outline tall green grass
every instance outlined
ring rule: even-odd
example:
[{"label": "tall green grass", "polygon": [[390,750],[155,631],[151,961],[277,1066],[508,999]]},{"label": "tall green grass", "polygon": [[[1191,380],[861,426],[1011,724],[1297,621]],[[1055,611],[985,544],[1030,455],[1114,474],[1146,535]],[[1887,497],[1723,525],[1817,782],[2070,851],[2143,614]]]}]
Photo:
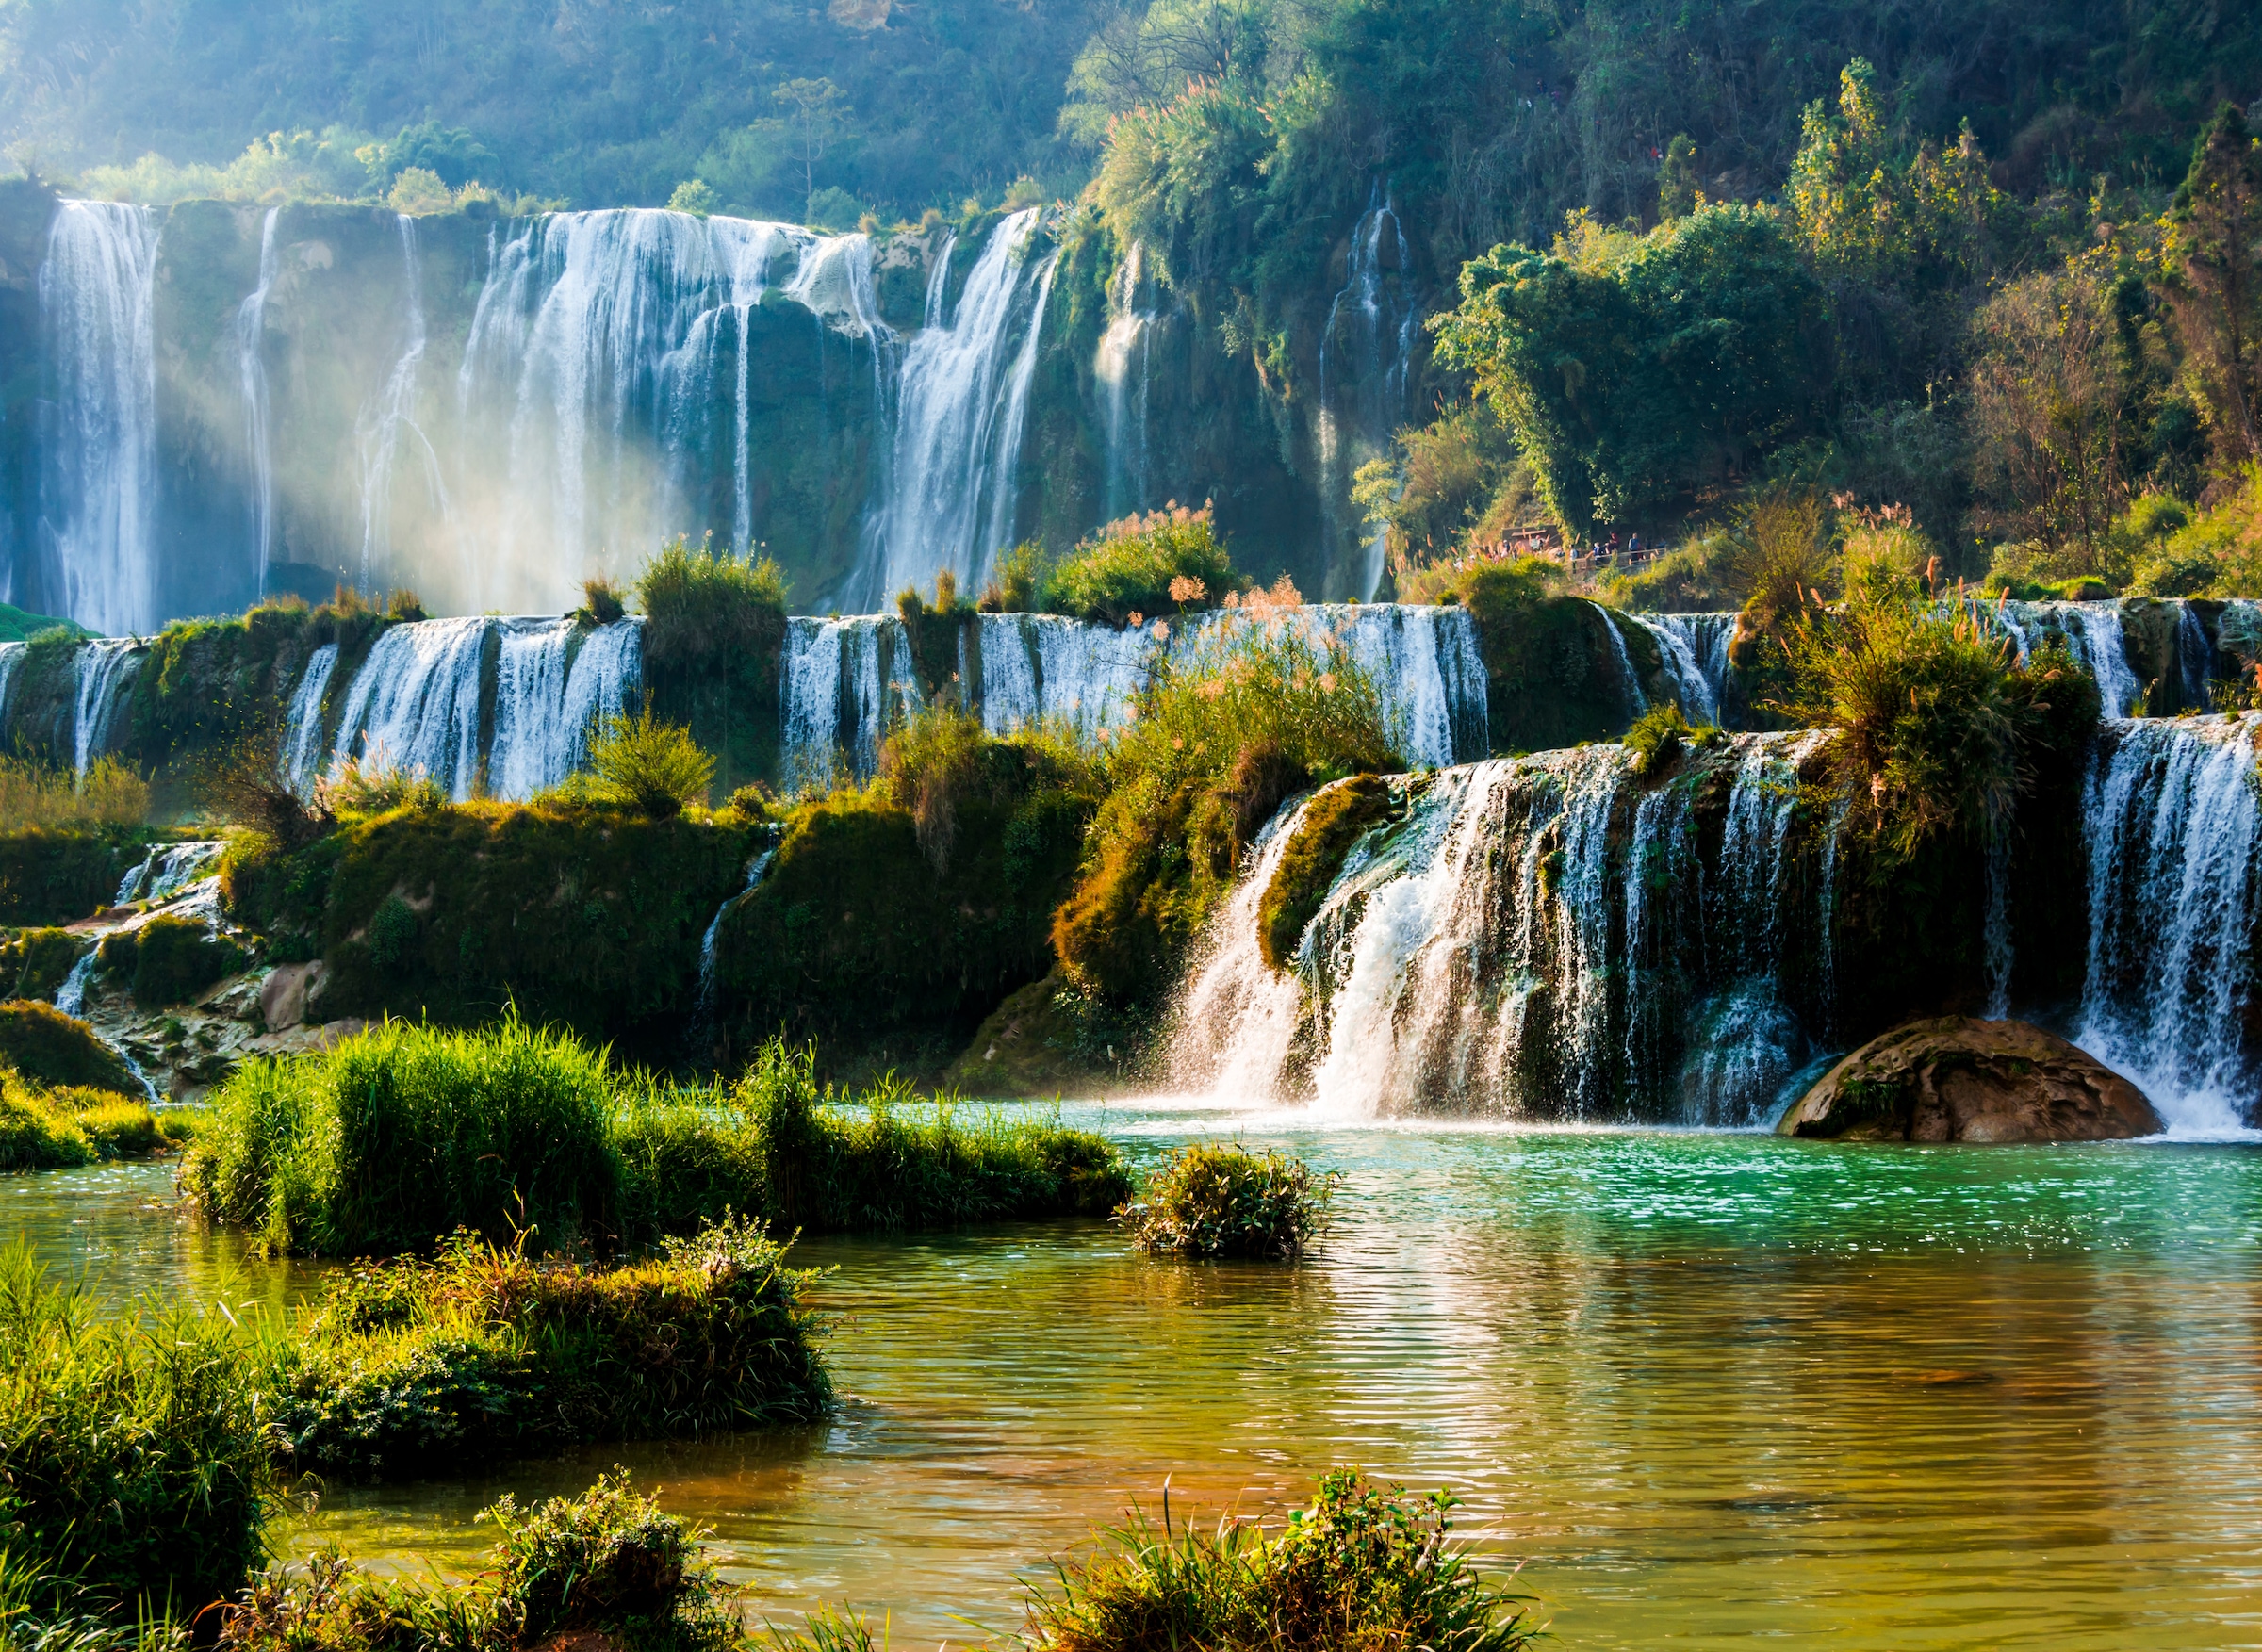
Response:
[{"label": "tall green grass", "polygon": [[127,1622],[150,1612],[184,1620],[238,1586],[258,1558],[275,1488],[271,1432],[261,1412],[245,1344],[224,1319],[180,1310],[156,1317],[112,1317],[79,1289],[56,1284],[21,1244],[0,1253],[0,1521],[17,1606],[46,1621],[97,1613]]},{"label": "tall green grass", "polygon": [[172,1109],[160,1116],[142,1104],[111,1091],[81,1088],[45,1088],[0,1067],[0,1172],[72,1168],[106,1160],[145,1156],[166,1151],[190,1139],[199,1115]]},{"label": "tall green grass", "polygon": [[850,1093],[818,1081],[810,1052],[772,1042],[735,1083],[686,1087],[618,1071],[578,1040],[509,1022],[475,1034],[389,1022],[317,1055],[247,1064],[221,1090],[211,1124],[184,1167],[184,1190],[214,1219],[253,1230],[273,1251],[345,1256],[423,1251],[458,1228],[497,1242],[530,1230],[538,1249],[582,1241],[606,1251],[686,1233],[735,1210],[785,1231],[904,1230],[1006,1218],[1106,1213],[1129,1186],[1116,1151],[1102,1138],[1045,1118],[922,1102],[893,1081]]}]

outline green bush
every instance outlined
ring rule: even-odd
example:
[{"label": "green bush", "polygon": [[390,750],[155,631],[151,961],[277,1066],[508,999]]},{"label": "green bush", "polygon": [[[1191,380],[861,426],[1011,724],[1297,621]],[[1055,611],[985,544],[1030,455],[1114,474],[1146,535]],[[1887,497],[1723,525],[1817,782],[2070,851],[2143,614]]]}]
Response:
[{"label": "green bush", "polygon": [[1120,1207],[1114,1219],[1125,1226],[1139,1250],[1195,1257],[1296,1260],[1321,1230],[1336,1179],[1333,1174],[1316,1175],[1301,1161],[1271,1152],[1253,1153],[1236,1144],[1196,1143],[1171,1153],[1134,1200]]},{"label": "green bush", "polygon": [[240,1341],[225,1322],[181,1312],[152,1319],[119,1313],[76,1287],[55,1284],[21,1245],[0,1254],[0,1510],[9,1566],[23,1565],[41,1579],[31,1609],[47,1619],[96,1613],[128,1625],[143,1614],[188,1621],[204,1607],[238,1588],[260,1555],[273,1492],[271,1434],[262,1416]]},{"label": "green bush", "polygon": [[260,1578],[220,1620],[217,1645],[223,1652],[504,1652],[575,1636],[640,1652],[723,1652],[743,1641],[724,1588],[697,1547],[699,1533],[632,1490],[627,1471],[615,1469],[581,1497],[523,1508],[508,1495],[480,1513],[500,1532],[486,1565],[470,1584],[390,1580],[361,1572],[335,1552],[314,1556],[299,1578],[278,1571]]},{"label": "green bush", "polygon": [[82,1021],[72,1018],[49,1004],[27,1000],[0,1002],[0,1063],[40,1084],[60,1087],[85,1087],[139,1099],[146,1093],[121,1057]]},{"label": "green bush", "polygon": [[113,932],[100,942],[101,966],[108,973],[128,978],[136,1005],[147,1010],[191,1001],[210,986],[243,965],[243,950],[195,920],[158,913],[133,929]]},{"label": "green bush", "polygon": [[6,996],[17,999],[51,1001],[86,948],[83,940],[65,929],[47,927],[23,931],[10,940],[0,940],[0,985],[13,984]]},{"label": "green bush", "polygon": [[1123,625],[1132,620],[1177,613],[1191,605],[1219,602],[1246,584],[1234,571],[1225,547],[1215,535],[1211,511],[1206,505],[1198,511],[1176,507],[1112,523],[1064,558],[1046,579],[1041,600],[1045,610],[1097,623]]},{"label": "green bush", "polygon": [[687,1238],[667,1237],[650,1259],[602,1268],[530,1259],[521,1244],[503,1250],[460,1234],[430,1261],[404,1259],[357,1270],[337,1280],[310,1318],[276,1346],[263,1380],[284,1448],[296,1467],[330,1474],[396,1477],[587,1440],[675,1437],[820,1417],[832,1393],[815,1345],[822,1325],[802,1300],[811,1275],[783,1267],[784,1249],[746,1219],[727,1216]]},{"label": "green bush", "polygon": [[615,1176],[605,1123],[615,1083],[603,1056],[571,1039],[536,1033],[513,1017],[480,1032],[457,1032],[391,1021],[312,1055],[246,1062],[216,1096],[210,1139],[200,1139],[183,1169],[183,1187],[212,1218],[253,1229],[274,1252],[343,1255],[422,1251],[459,1227],[497,1240],[524,1225],[553,1246],[606,1230]]},{"label": "green bush", "polygon": [[775,771],[779,708],[779,667],[786,627],[784,577],[775,561],[694,547],[679,537],[647,564],[636,581],[638,600],[647,617],[643,639],[646,681],[660,717],[685,725],[704,748],[717,756],[725,793]]},{"label": "green bush", "polygon": [[717,766],[683,726],[654,722],[649,696],[636,718],[615,715],[599,720],[589,741],[590,796],[596,801],[627,809],[654,820],[671,819],[688,806],[705,802]]},{"label": "green bush", "polygon": [[1643,778],[1654,777],[1686,749],[1708,749],[1727,739],[1724,731],[1713,726],[1691,726],[1677,702],[1667,701],[1652,708],[1630,727],[1622,743],[1636,755],[1635,773]]},{"label": "green bush", "polygon": [[1259,951],[1270,969],[1283,973],[1292,965],[1305,928],[1320,909],[1353,844],[1366,830],[1393,814],[1393,797],[1388,782],[1377,776],[1358,776],[1324,789],[1307,805],[1260,901],[1256,919]]},{"label": "green bush", "polygon": [[118,828],[107,830],[25,828],[23,819],[0,811],[0,818],[10,829],[0,831],[0,924],[44,925],[74,922],[107,908],[124,875],[146,854],[144,833]]},{"label": "green bush", "polygon": [[1030,1652],[1156,1652],[1173,1647],[1199,1647],[1220,1652],[1336,1652],[1339,1649],[1434,1648],[1438,1652],[1516,1652],[1539,1633],[1519,1607],[1527,1598],[1484,1585],[1466,1547],[1451,1540],[1452,1498],[1443,1491],[1417,1500],[1399,1488],[1379,1490],[1351,1469],[1323,1474],[1315,1499],[1275,1537],[1229,1515],[1209,1531],[1190,1523],[1158,1529],[1136,1510],[1128,1525],[1105,1534],[1097,1553],[1060,1569],[1057,1588],[1035,1594],[1024,1640]]},{"label": "green bush", "polygon": [[142,1104],[108,1090],[79,1088],[45,1088],[0,1067],[0,1172],[71,1168],[99,1161],[145,1156],[169,1150],[193,1136],[197,1116],[172,1109],[160,1116]]}]

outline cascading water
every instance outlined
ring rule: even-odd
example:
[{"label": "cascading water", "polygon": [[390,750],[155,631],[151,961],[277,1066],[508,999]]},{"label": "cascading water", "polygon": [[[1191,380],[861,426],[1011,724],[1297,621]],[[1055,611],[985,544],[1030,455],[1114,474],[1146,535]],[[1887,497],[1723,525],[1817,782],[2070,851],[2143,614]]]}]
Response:
[{"label": "cascading water", "polygon": [[72,660],[75,684],[74,728],[74,763],[75,775],[83,780],[94,760],[108,749],[123,692],[139,668],[145,654],[139,644],[131,640],[95,640],[81,645]]},{"label": "cascading water", "polygon": [[1112,519],[1145,509],[1152,496],[1150,476],[1149,398],[1153,335],[1162,313],[1152,306],[1142,242],[1134,241],[1109,286],[1110,322],[1095,352],[1093,373],[1104,393],[1106,515]]},{"label": "cascading water", "polygon": [[1723,613],[1675,614],[1638,613],[1631,615],[1657,638],[1662,657],[1684,715],[1696,724],[1720,724],[1729,667],[1729,655],[1736,616]]},{"label": "cascading water", "polygon": [[946,569],[969,589],[986,574],[996,554],[1013,543],[1020,444],[1043,316],[1058,254],[1031,255],[1041,209],[1027,207],[998,223],[970,271],[947,326],[942,319],[951,260],[946,250],[929,276],[927,321],[904,352],[887,486],[865,523],[861,569],[855,588],[859,606],[873,610],[901,586],[922,586]]},{"label": "cascading water", "polygon": [[2045,643],[2059,640],[2093,675],[2100,692],[2103,715],[2108,719],[2128,716],[2141,695],[2141,687],[2127,662],[2123,628],[2118,605],[2110,602],[1987,603],[1976,603],[1973,611],[1985,622],[1994,625],[2012,639],[2021,663]]},{"label": "cascading water", "polygon": [[285,770],[291,789],[303,797],[309,795],[320,775],[326,753],[324,720],[327,692],[340,656],[337,643],[320,645],[310,656],[293,691],[287,716],[283,744]]},{"label": "cascading water", "polygon": [[563,781],[586,761],[590,728],[597,719],[617,713],[641,679],[641,620],[628,619],[586,631],[572,619],[518,619],[500,621],[493,734],[487,764],[487,784],[491,796],[520,801]]},{"label": "cascading water", "polygon": [[909,638],[899,619],[870,616],[845,619],[793,619],[788,622],[782,674],[780,781],[790,790],[821,789],[830,783],[844,759],[850,773],[860,777],[874,773],[886,731],[923,697],[910,661]]},{"label": "cascading water", "polygon": [[1303,990],[1296,973],[1274,973],[1265,962],[1256,943],[1259,905],[1308,806],[1309,798],[1283,807],[1265,826],[1248,852],[1240,881],[1207,929],[1172,1014],[1172,1034],[1168,1048],[1171,1082],[1179,1089],[1239,1096],[1270,1097],[1283,1088],[1303,1021]]},{"label": "cascading water", "polygon": [[335,748],[340,758],[355,758],[385,772],[428,777],[459,800],[471,796],[479,777],[482,662],[488,632],[498,622],[473,617],[396,625],[381,635],[350,685]]},{"label": "cascading water", "polygon": [[273,458],[269,430],[270,403],[264,352],[265,308],[280,269],[276,234],[281,208],[273,206],[264,216],[256,286],[238,307],[236,324],[239,380],[244,402],[246,456],[251,468],[251,530],[254,560],[256,595],[265,596],[273,543],[274,507]]},{"label": "cascading water", "polygon": [[2188,602],[2179,603],[2175,644],[2176,665],[2180,682],[2182,710],[2209,711],[2209,683],[2212,674],[2213,647],[2196,613]]},{"label": "cascading water", "polygon": [[380,396],[364,410],[357,425],[361,515],[360,581],[366,589],[395,563],[394,515],[400,457],[404,433],[413,442],[431,505],[444,528],[452,514],[438,452],[416,417],[418,382],[428,339],[416,219],[404,214],[396,217],[404,270],[404,344]]},{"label": "cascading water", "polygon": [[126,874],[114,897],[112,906],[122,906],[137,900],[158,904],[171,900],[209,873],[228,845],[222,841],[204,841],[152,846],[142,861]]},{"label": "cascading water", "polygon": [[1618,628],[1614,611],[1600,604],[1592,604],[1603,629],[1615,662],[1629,722],[1638,718],[1648,710],[1648,698],[1631,659],[1624,635]]},{"label": "cascading water", "polygon": [[11,728],[10,717],[9,692],[14,677],[28,653],[28,645],[21,642],[0,643],[0,733]]},{"label": "cascading water", "polygon": [[96,631],[115,634],[154,630],[161,620],[157,536],[156,377],[154,320],[158,218],[149,207],[68,200],[56,211],[39,280],[46,379],[41,487],[41,605]]},{"label": "cascading water", "polygon": [[[1392,199],[1379,181],[1350,238],[1345,285],[1336,294],[1320,338],[1316,409],[1322,507],[1333,530],[1355,466],[1381,450],[1404,416],[1408,377],[1420,327],[1421,310],[1411,282],[1412,254]],[[1372,599],[1386,566],[1386,531],[1376,527],[1367,535],[1354,597]],[[1352,389],[1348,438],[1343,428],[1345,413],[1336,407],[1347,381]]]},{"label": "cascading water", "polygon": [[2258,1053],[2251,1024],[2254,1005],[2254,942],[2262,909],[2262,867],[2255,853],[2262,814],[2254,776],[2262,715],[2110,724],[2103,733],[2087,793],[2090,939],[2078,1042],[2130,1075],[2147,1091],[2172,1131],[2219,1134],[2253,1121]]},{"label": "cascading water", "polygon": [[1487,686],[1474,620],[1465,608],[1363,604],[1352,607],[1321,606],[1300,611],[1333,633],[1380,690],[1386,720],[1396,728],[1401,751],[1416,766],[1439,767],[1481,758],[1488,748]]}]

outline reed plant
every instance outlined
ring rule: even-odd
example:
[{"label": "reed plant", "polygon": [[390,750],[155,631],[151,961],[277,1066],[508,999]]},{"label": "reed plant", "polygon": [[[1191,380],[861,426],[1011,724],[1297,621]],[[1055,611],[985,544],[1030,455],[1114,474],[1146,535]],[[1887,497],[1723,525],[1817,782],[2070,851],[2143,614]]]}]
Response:
[{"label": "reed plant", "polygon": [[655,721],[648,695],[635,718],[619,712],[598,720],[589,740],[587,796],[597,803],[628,810],[654,820],[670,820],[684,809],[705,801],[715,772],[715,761],[681,725]]},{"label": "reed plant", "polygon": [[647,661],[661,666],[688,666],[760,646],[781,635],[787,588],[781,566],[768,556],[737,556],[708,542],[697,547],[680,535],[662,548],[645,565],[635,581],[636,597],[647,620],[643,647]]},{"label": "reed plant", "polygon": [[501,1248],[465,1233],[450,1239],[433,1259],[402,1258],[342,1275],[308,1318],[268,1339],[261,1382],[287,1459],[296,1468],[365,1477],[395,1477],[591,1440],[666,1438],[820,1418],[832,1398],[816,1344],[823,1326],[804,1298],[811,1274],[784,1267],[785,1246],[764,1236],[754,1222],[729,1215],[688,1237],[666,1237],[649,1256],[609,1268],[530,1255],[523,1242]]},{"label": "reed plant", "polygon": [[11,830],[87,830],[107,827],[136,827],[147,823],[151,797],[147,781],[124,761],[107,754],[92,760],[83,777],[28,753],[0,756],[0,820]]},{"label": "reed plant", "polygon": [[0,1172],[73,1168],[102,1161],[143,1157],[170,1151],[191,1139],[201,1113],[175,1108],[159,1115],[141,1103],[108,1090],[74,1087],[51,1088],[29,1081],[10,1069],[0,1068]]},{"label": "reed plant", "polygon": [[262,1533],[275,1493],[271,1431],[263,1416],[244,1341],[222,1317],[178,1310],[157,1317],[116,1313],[75,1286],[57,1284],[20,1243],[0,1254],[0,1515],[19,1608],[50,1624],[96,1615],[121,1624],[167,1615],[182,1623],[240,1585],[262,1552]]},{"label": "reed plant", "polygon": [[1113,1218],[1127,1229],[1135,1245],[1143,1251],[1200,1258],[1244,1258],[1289,1261],[1299,1258],[1324,1228],[1336,1180],[1335,1173],[1316,1173],[1301,1161],[1273,1151],[1254,1154],[1237,1143],[1194,1143],[1170,1153],[1135,1198],[1122,1205]]},{"label": "reed plant", "polygon": [[1173,504],[1166,509],[1109,523],[1063,559],[1043,581],[1041,603],[1047,611],[1110,625],[1137,624],[1209,602],[1220,602],[1247,583],[1233,569],[1225,545],[1216,533],[1212,510],[1205,504],[1198,510]]}]

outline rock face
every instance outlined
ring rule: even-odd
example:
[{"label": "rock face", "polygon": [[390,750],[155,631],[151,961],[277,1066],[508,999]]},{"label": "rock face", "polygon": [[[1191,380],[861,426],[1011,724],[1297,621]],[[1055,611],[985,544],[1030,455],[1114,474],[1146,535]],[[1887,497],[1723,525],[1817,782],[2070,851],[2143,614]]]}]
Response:
[{"label": "rock face", "polygon": [[2025,1022],[1944,1017],[1914,1022],[1881,1036],[1844,1057],[1786,1114],[1777,1129],[1782,1135],[1841,1140],[2028,1142],[2123,1139],[2159,1133],[2166,1127],[2148,1100],[2135,1086],[2061,1038]]}]

